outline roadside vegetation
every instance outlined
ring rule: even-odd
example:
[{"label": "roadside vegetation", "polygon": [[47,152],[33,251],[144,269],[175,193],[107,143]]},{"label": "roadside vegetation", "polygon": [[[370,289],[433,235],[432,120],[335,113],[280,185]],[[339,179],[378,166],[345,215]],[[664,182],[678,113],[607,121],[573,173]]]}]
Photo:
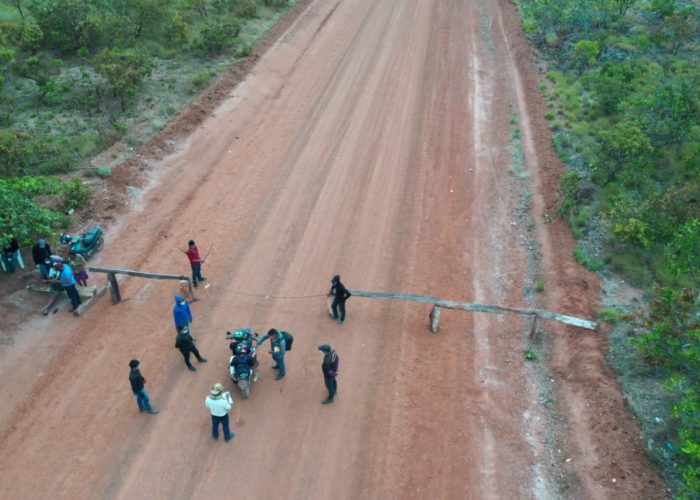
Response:
[{"label": "roadside vegetation", "polygon": [[108,166],[87,167],[91,158],[119,141],[130,147],[138,146],[162,130],[190,101],[237,58],[249,55],[253,46],[295,0],[0,0],[0,248],[15,237],[22,245],[38,235],[46,236],[56,229],[71,224],[67,211],[81,209],[89,200],[89,191],[73,172],[82,171],[103,179],[112,173]]},{"label": "roadside vegetation", "polygon": [[[700,498],[700,312],[697,287],[700,276],[700,36],[700,4],[696,1],[666,0],[516,0],[525,31],[550,70],[539,88],[546,99],[554,146],[567,169],[560,182],[559,216],[566,218],[579,242],[573,257],[592,271],[612,271],[648,293],[648,312],[622,315],[613,309],[601,311],[601,318],[624,325],[625,335],[614,337],[611,351],[624,351],[628,365],[617,365],[629,397],[634,377],[656,380],[658,408],[666,412],[661,416],[642,411],[638,414],[648,438],[648,449],[679,498]],[[663,432],[650,432],[651,427],[663,428]],[[634,376],[624,372],[634,365]],[[663,436],[663,443],[651,438]],[[631,400],[632,409],[641,409]]]}]

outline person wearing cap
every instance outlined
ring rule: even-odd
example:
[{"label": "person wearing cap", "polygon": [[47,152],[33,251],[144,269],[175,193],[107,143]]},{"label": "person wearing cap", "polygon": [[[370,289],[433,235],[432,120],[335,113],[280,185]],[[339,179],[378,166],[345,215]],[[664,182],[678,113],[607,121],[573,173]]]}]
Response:
[{"label": "person wearing cap", "polygon": [[332,311],[331,317],[336,320],[341,325],[344,323],[346,314],[345,303],[348,298],[351,297],[351,293],[347,289],[341,282],[339,275],[335,275],[331,281],[332,285],[328,294],[330,296],[334,297],[331,307]]},{"label": "person wearing cap", "polygon": [[211,413],[212,425],[212,437],[217,440],[219,436],[219,423],[223,428],[224,439],[227,443],[236,435],[230,431],[229,422],[229,417],[228,412],[232,409],[233,401],[229,392],[223,392],[224,386],[220,383],[215,383],[212,388],[209,395],[205,399],[205,404]]},{"label": "person wearing cap", "polygon": [[24,268],[24,263],[20,260],[21,256],[19,250],[19,244],[16,239],[12,238],[8,243],[6,247],[2,248],[2,261],[3,267],[6,271],[10,273],[15,273],[18,262],[22,262],[20,267]]},{"label": "person wearing cap", "polygon": [[173,309],[173,314],[176,330],[179,332],[181,328],[188,327],[193,320],[193,317],[189,305],[182,295],[175,295],[175,305]]},{"label": "person wearing cap", "polygon": [[322,404],[329,404],[333,402],[337,389],[337,377],[339,369],[339,359],[335,350],[329,344],[323,344],[318,346],[318,349],[324,353],[324,358],[322,364],[322,370],[324,378],[324,382],[328,391],[328,397],[322,401]]},{"label": "person wearing cap", "polygon": [[151,407],[148,395],[145,389],[145,385],[146,381],[140,372],[140,362],[133,358],[129,363],[131,370],[129,375],[129,379],[133,393],[136,397],[138,407],[140,412],[144,412],[145,411],[151,414],[156,414],[160,411]]},{"label": "person wearing cap", "polygon": [[72,308],[69,312],[73,312],[81,305],[81,300],[75,286],[76,282],[71,267],[67,264],[61,263],[57,263],[53,266],[59,274],[58,277],[64,290],[68,296],[72,304]]},{"label": "person wearing cap", "polygon": [[196,341],[191,337],[188,326],[183,326],[178,331],[176,339],[175,347],[179,349],[183,356],[187,367],[191,371],[196,371],[196,368],[190,363],[190,353],[194,354],[199,363],[206,363],[207,359],[202,357],[194,343]]},{"label": "person wearing cap", "polygon": [[286,341],[284,336],[281,331],[271,328],[264,336],[257,340],[257,345],[260,345],[270,337],[271,348],[270,352],[276,365],[271,368],[279,370],[278,374],[274,380],[280,380],[286,376],[286,367],[284,358],[286,351]]},{"label": "person wearing cap", "polygon": [[44,239],[40,239],[32,248],[32,254],[33,260],[40,272],[43,279],[45,280],[49,279],[49,270],[51,266],[50,262],[51,250],[49,246]]},{"label": "person wearing cap", "polygon": [[199,281],[206,281],[206,278],[201,275],[201,264],[206,261],[200,257],[198,249],[194,241],[190,240],[188,243],[188,250],[183,252],[187,255],[191,266],[192,274],[192,280],[194,287],[198,287]]}]

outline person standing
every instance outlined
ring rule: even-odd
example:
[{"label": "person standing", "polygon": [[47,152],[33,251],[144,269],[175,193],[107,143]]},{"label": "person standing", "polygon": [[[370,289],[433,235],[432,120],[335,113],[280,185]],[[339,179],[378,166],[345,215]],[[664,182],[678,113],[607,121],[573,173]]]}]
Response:
[{"label": "person standing", "polygon": [[51,267],[50,261],[51,251],[50,247],[44,239],[40,239],[32,248],[32,255],[34,263],[38,268],[43,279],[45,280],[49,279],[49,270]]},{"label": "person standing", "polygon": [[187,256],[189,260],[191,266],[192,274],[192,279],[194,287],[198,287],[199,281],[206,281],[206,278],[201,275],[201,264],[206,261],[200,257],[198,249],[194,241],[190,240],[188,243],[188,250],[184,252]]},{"label": "person standing", "polygon": [[133,393],[136,397],[138,407],[140,412],[146,411],[151,414],[156,414],[160,411],[151,407],[148,395],[145,389],[145,385],[146,381],[140,372],[140,362],[133,358],[129,363],[131,370],[129,375],[129,379]]},{"label": "person standing", "polygon": [[[332,285],[328,295],[334,297],[332,304],[332,318],[339,321],[337,322],[341,325],[344,323],[346,314],[345,303],[348,298],[351,297],[351,293],[347,289],[341,282],[339,275],[335,275],[331,281]],[[340,312],[340,317],[338,313],[338,312]]]},{"label": "person standing", "polygon": [[69,312],[75,312],[82,302],[75,286],[75,279],[72,270],[69,265],[61,263],[57,263],[53,266],[59,273],[59,279],[72,304],[72,308]]},{"label": "person standing", "polygon": [[230,431],[229,422],[229,417],[228,412],[232,409],[233,401],[229,392],[223,392],[224,386],[220,383],[215,383],[212,388],[209,395],[205,398],[205,404],[211,413],[212,425],[212,437],[217,440],[219,436],[219,424],[222,425],[225,442],[229,442],[236,435]]},{"label": "person standing", "polygon": [[206,363],[207,359],[202,357],[195,345],[195,339],[192,338],[189,332],[189,328],[183,325],[180,329],[176,339],[175,347],[179,349],[183,356],[187,367],[191,371],[196,371],[196,368],[190,363],[190,353],[194,354],[199,363]]},{"label": "person standing", "polygon": [[176,328],[178,332],[184,327],[189,327],[190,323],[193,321],[193,317],[191,311],[187,302],[181,295],[175,295],[175,305],[173,309],[173,315]]},{"label": "person standing", "polygon": [[75,252],[70,251],[68,261],[73,271],[76,282],[83,287],[87,287],[87,281],[89,278],[87,271],[87,262],[83,256]]},{"label": "person standing", "polygon": [[287,349],[286,340],[282,332],[273,328],[268,331],[266,335],[257,340],[257,345],[260,345],[269,338],[271,343],[271,355],[276,364],[272,369],[278,369],[279,372],[275,380],[280,380],[286,376],[286,367],[284,357]]},{"label": "person standing", "polygon": [[339,359],[335,350],[329,344],[323,344],[318,346],[318,349],[324,353],[324,358],[322,364],[322,369],[325,385],[328,391],[328,397],[322,401],[322,404],[329,404],[333,402],[337,389],[337,377],[339,369]]}]

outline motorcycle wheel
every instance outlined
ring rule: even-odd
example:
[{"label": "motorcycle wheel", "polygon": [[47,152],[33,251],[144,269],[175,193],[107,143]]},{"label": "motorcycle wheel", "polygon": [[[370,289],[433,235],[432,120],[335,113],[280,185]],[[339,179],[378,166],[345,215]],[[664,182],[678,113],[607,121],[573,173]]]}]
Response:
[{"label": "motorcycle wheel", "polygon": [[103,249],[104,241],[102,235],[100,235],[95,245],[94,251],[97,252],[101,251]]},{"label": "motorcycle wheel", "polygon": [[242,394],[243,398],[246,399],[249,397],[250,391],[250,385],[249,380],[241,380],[238,384]]}]

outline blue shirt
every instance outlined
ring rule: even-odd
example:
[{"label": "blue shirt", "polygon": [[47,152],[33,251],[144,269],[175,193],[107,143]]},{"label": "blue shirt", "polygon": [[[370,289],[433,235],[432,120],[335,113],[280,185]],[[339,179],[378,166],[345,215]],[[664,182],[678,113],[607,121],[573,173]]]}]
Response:
[{"label": "blue shirt", "polygon": [[76,284],[73,272],[70,266],[64,263],[64,268],[61,272],[59,276],[61,283],[64,288]]}]

